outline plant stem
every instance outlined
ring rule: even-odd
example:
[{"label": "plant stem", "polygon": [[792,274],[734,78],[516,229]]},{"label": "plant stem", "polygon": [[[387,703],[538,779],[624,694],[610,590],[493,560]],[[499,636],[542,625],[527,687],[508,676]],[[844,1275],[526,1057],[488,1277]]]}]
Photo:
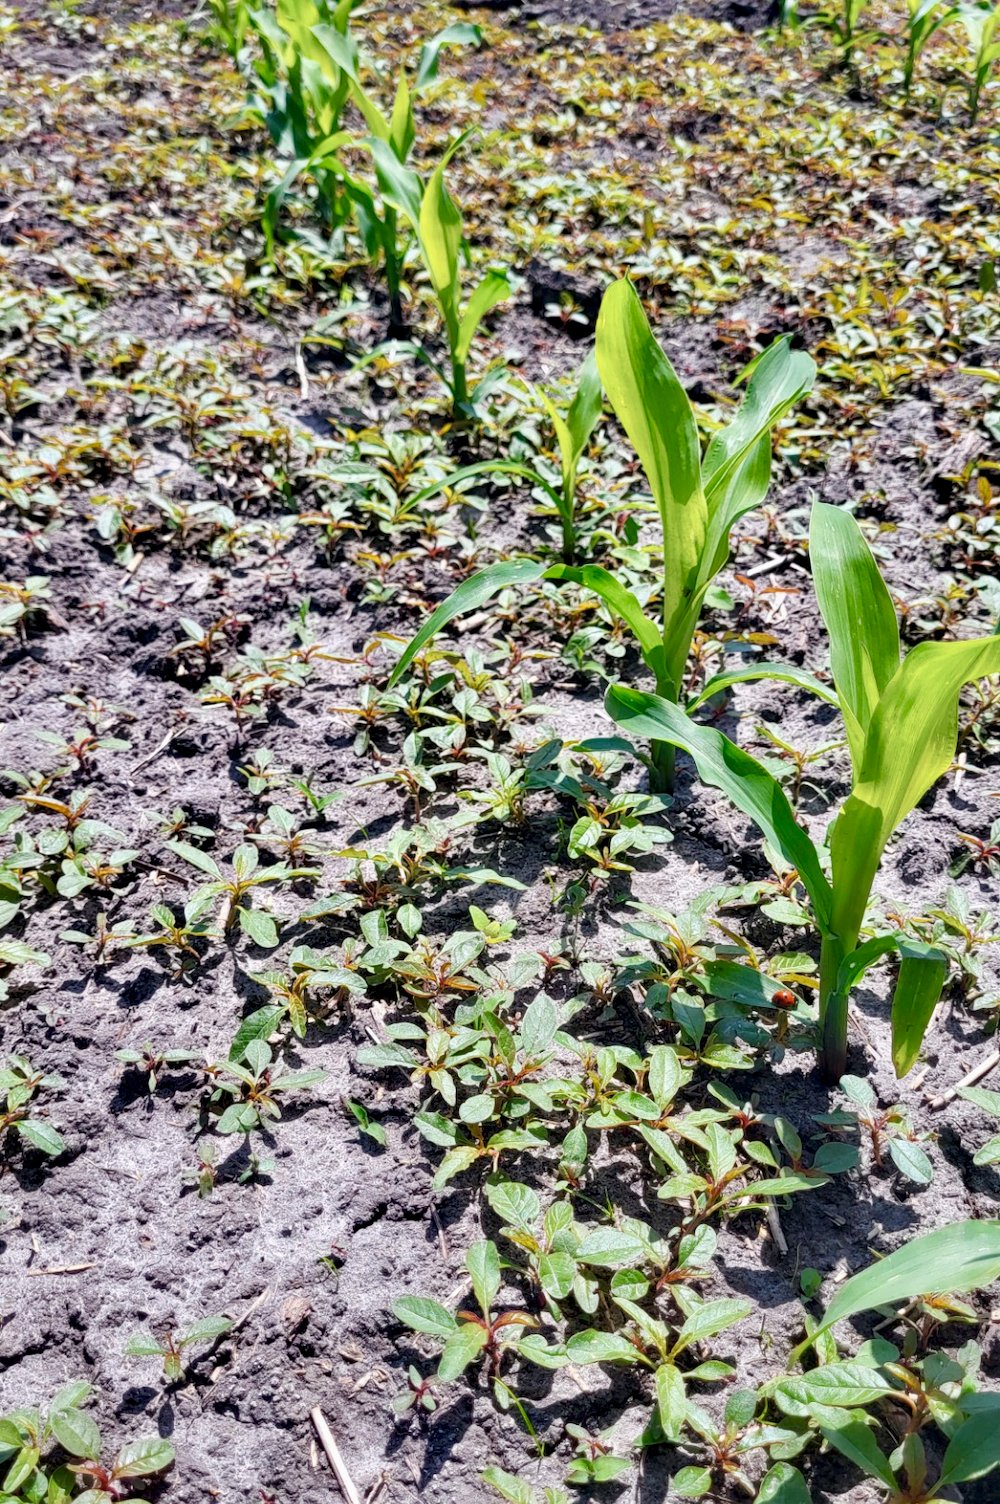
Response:
[{"label": "plant stem", "polygon": [[452,363],[452,390],[453,410],[456,417],[468,417],[468,396],[465,364],[453,358]]},{"label": "plant stem", "polygon": [[842,942],[838,936],[829,934],[822,937],[820,967],[819,1022],[820,1041],[819,1060],[821,1073],[826,1081],[835,1084],[846,1071],[847,1057],[848,994],[837,989],[837,977],[845,952]]},{"label": "plant stem", "polygon": [[651,791],[655,793],[671,793],[674,785],[676,750],[673,744],[661,741],[651,742],[650,783]]}]

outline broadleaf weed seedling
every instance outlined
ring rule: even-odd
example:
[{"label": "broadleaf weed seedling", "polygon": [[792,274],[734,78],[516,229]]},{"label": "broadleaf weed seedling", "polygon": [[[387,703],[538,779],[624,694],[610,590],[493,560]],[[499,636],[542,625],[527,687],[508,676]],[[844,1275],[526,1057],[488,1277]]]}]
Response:
[{"label": "broadleaf weed seedling", "polygon": [[38,1071],[25,1056],[11,1054],[0,1071],[0,1094],[3,1098],[3,1105],[0,1109],[0,1144],[10,1132],[21,1140],[22,1144],[38,1150],[49,1158],[56,1158],[65,1151],[65,1143],[60,1134],[47,1120],[47,1108],[37,1100],[62,1089],[64,1082],[60,1075]]},{"label": "broadleaf weed seedling", "polygon": [[160,1338],[144,1331],[134,1334],[126,1342],[123,1353],[130,1357],[154,1357],[161,1361],[163,1377],[169,1384],[177,1383],[183,1379],[190,1360],[187,1356],[186,1349],[214,1342],[230,1331],[233,1324],[231,1319],[224,1316],[206,1317],[191,1326],[176,1330],[166,1329]]}]

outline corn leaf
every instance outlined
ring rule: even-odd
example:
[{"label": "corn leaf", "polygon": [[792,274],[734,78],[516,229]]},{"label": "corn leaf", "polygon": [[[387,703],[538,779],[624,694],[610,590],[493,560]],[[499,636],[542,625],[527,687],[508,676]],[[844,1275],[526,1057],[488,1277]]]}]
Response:
[{"label": "corn leaf", "polygon": [[941,994],[947,974],[948,964],[945,954],[936,948],[910,940],[901,940],[898,946],[902,960],[892,1003],[892,1059],[897,1078],[903,1078],[917,1062],[924,1035]]},{"label": "corn leaf", "polygon": [[389,679],[389,689],[395,685],[418,653],[441,629],[457,616],[476,609],[502,590],[513,585],[533,583],[545,574],[545,565],[535,560],[522,559],[491,565],[469,577],[443,602],[434,610],[406,647],[396,664]]},{"label": "corn leaf", "polygon": [[868,727],[860,770],[851,793],[834,825],[830,844],[836,903],[833,928],[842,939],[853,944],[862,921],[870,890],[887,842],[900,823],[951,764],[957,744],[959,694],[966,683],[1000,671],[1000,636],[975,641],[919,644],[908,655],[884,691]]},{"label": "corn leaf", "polygon": [[702,781],[723,791],[757,826],[791,866],[795,867],[808,893],[818,922],[825,929],[831,916],[832,895],[811,838],[797,822],[782,787],[763,766],[718,731],[693,722],[679,707],[660,697],[615,684],[606,692],[605,707],[614,720],[632,734],[679,746],[693,758]]},{"label": "corn leaf", "polygon": [[547,572],[546,578],[569,581],[594,592],[619,616],[626,622],[638,642],[645,660],[655,671],[657,656],[663,652],[658,625],[645,615],[637,598],[607,570],[597,565],[572,566],[554,565]]},{"label": "corn leaf", "polygon": [[[704,545],[708,513],[701,480],[700,447],[694,416],[688,396],[652,333],[640,301],[632,285],[625,279],[611,286],[603,297],[596,332],[596,357],[602,382],[615,412],[637,452],[661,517],[665,556],[663,616],[665,641],[676,640],[676,624],[685,618],[694,589]],[[686,658],[688,641],[683,640],[682,651]]]},{"label": "corn leaf", "polygon": [[462,240],[462,221],[460,212],[444,183],[445,162],[441,162],[428,181],[421,201],[418,230],[423,257],[448,330],[449,346],[455,350],[459,341],[459,256]]},{"label": "corn leaf", "polygon": [[881,696],[899,669],[900,653],[898,625],[892,601],[870,549],[855,519],[846,511],[818,501],[813,506],[810,525],[810,556],[815,589],[830,641],[831,663],[844,717],[856,776],[861,766],[865,736]]},{"label": "corn leaf", "polygon": [[827,703],[838,706],[840,701],[833,690],[807,671],[794,666],[767,662],[762,662],[732,670],[720,672],[707,681],[702,690],[692,699],[687,702],[686,709],[690,713],[718,694],[737,684],[765,679],[780,682],[786,682],[815,695]]},{"label": "corn leaf", "polygon": [[482,320],[489,311],[510,296],[511,289],[506,274],[498,270],[491,270],[483,277],[470,297],[461,316],[457,342],[454,348],[454,357],[463,362],[467,359],[473,338]]},{"label": "corn leaf", "polygon": [[896,1306],[923,1295],[938,1293],[958,1293],[987,1286],[1000,1277],[1000,1220],[969,1220],[935,1229],[916,1238],[846,1281],[826,1310],[823,1320],[795,1351],[793,1361],[838,1321],[884,1305]]}]

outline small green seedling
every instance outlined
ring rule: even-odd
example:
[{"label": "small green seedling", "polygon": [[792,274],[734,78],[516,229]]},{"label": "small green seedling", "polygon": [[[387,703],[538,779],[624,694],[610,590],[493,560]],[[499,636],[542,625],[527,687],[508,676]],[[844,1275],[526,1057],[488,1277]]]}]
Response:
[{"label": "small green seedling", "polygon": [[629,1458],[615,1455],[611,1438],[615,1427],[610,1427],[594,1435],[581,1426],[567,1421],[566,1432],[577,1444],[576,1453],[567,1470],[565,1482],[575,1485],[592,1485],[615,1480],[631,1467]]},{"label": "small green seedling", "polygon": [[304,1090],[325,1080],[328,1072],[314,1069],[296,1072],[275,1072],[272,1051],[262,1039],[253,1039],[246,1046],[242,1058],[245,1064],[231,1059],[215,1068],[217,1083],[210,1097],[210,1105],[220,1112],[215,1126],[221,1134],[247,1134],[281,1117],[281,1100],[284,1096]]},{"label": "small green seedling", "polygon": [[[23,1408],[0,1417],[0,1499],[5,1504],[67,1504],[71,1498],[82,1504],[145,1504],[131,1493],[133,1480],[161,1474],[172,1465],[176,1454],[170,1442],[156,1435],[125,1444],[108,1465],[101,1462],[102,1440],[98,1426],[83,1408],[94,1391],[85,1381],[73,1381],[56,1392],[46,1414],[35,1408]],[[57,1445],[69,1460],[55,1465],[46,1453]]]},{"label": "small green seedling", "polygon": [[148,1044],[138,1049],[123,1049],[115,1052],[115,1058],[124,1064],[133,1067],[146,1076],[148,1090],[151,1095],[156,1092],[161,1076],[175,1067],[188,1065],[200,1059],[198,1053],[179,1049],[158,1049]]},{"label": "small green seedling", "polygon": [[259,869],[259,850],[248,842],[236,848],[232,858],[232,876],[227,876],[209,854],[185,842],[170,839],[164,843],[174,854],[209,877],[209,881],[201,886],[185,907],[186,922],[189,909],[193,920],[213,898],[223,899],[216,920],[227,936],[237,924],[253,943],[264,948],[275,948],[279,942],[277,923],[271,914],[250,907],[249,897],[255,888],[271,884],[292,884],[296,879],[318,877],[321,871],[315,868],[293,868],[281,863]]},{"label": "small green seedling", "polygon": [[3,1105],[0,1109],[0,1145],[8,1132],[13,1132],[23,1143],[54,1159],[65,1151],[65,1143],[58,1131],[46,1120],[45,1109],[39,1107],[36,1097],[62,1089],[64,1082],[58,1074],[37,1071],[25,1056],[11,1055],[0,1071],[0,1094],[3,1098]]},{"label": "small green seedling", "polygon": [[183,1378],[186,1367],[185,1351],[189,1348],[212,1342],[229,1332],[233,1321],[223,1316],[206,1318],[189,1328],[176,1331],[168,1330],[160,1338],[144,1332],[138,1333],[129,1338],[124,1349],[125,1355],[133,1357],[155,1357],[162,1360],[164,1378],[171,1383],[178,1382]]},{"label": "small green seedling", "polygon": [[485,1358],[487,1375],[499,1404],[506,1409],[512,1393],[499,1375],[506,1354],[520,1350],[523,1330],[537,1327],[537,1320],[527,1312],[512,1310],[494,1313],[493,1305],[501,1285],[501,1264],[496,1244],[484,1239],[473,1244],[467,1251],[465,1262],[479,1308],[478,1312],[461,1309],[455,1315],[434,1300],[424,1297],[406,1296],[393,1303],[392,1310],[398,1320],[415,1331],[435,1338],[443,1344],[436,1377],[445,1383],[457,1380],[469,1366]]},{"label": "small green seedling", "polygon": [[[975,1106],[1000,1120],[1000,1092],[978,1087],[966,1087],[959,1090],[958,1095]],[[973,1161],[978,1167],[1000,1163],[1000,1135],[990,1139],[974,1152]]]},{"label": "small green seedling", "polygon": [[840,1081],[840,1089],[848,1098],[852,1107],[817,1116],[816,1121],[835,1130],[854,1129],[867,1134],[870,1141],[874,1168],[879,1171],[884,1168],[886,1150],[900,1174],[915,1184],[923,1186],[930,1184],[933,1176],[933,1166],[920,1141],[930,1138],[930,1134],[918,1135],[912,1127],[907,1109],[900,1103],[881,1109],[874,1090],[869,1083],[855,1076],[845,1074]]}]

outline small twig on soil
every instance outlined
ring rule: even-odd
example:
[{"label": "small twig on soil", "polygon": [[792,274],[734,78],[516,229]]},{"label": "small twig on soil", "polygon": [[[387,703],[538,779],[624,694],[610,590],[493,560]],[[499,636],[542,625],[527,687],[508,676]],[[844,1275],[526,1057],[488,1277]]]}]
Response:
[{"label": "small twig on soil", "polygon": [[37,1270],[25,1270],[27,1277],[39,1277],[51,1275],[61,1275],[79,1273],[98,1266],[93,1262],[84,1262],[76,1264],[57,1266],[53,1266]]},{"label": "small twig on soil", "polygon": [[307,371],[303,357],[301,343],[297,343],[295,348],[294,361],[295,367],[300,383],[300,392],[302,400],[308,400],[310,392]]},{"label": "small twig on soil", "polygon": [[447,1260],[449,1253],[446,1236],[435,1206],[431,1205],[430,1210],[430,1216],[435,1229],[442,1257]]},{"label": "small twig on soil", "polygon": [[379,1475],[365,1497],[365,1504],[375,1504],[375,1502],[382,1494],[386,1489],[388,1475],[384,1472]]},{"label": "small twig on soil", "polygon": [[132,776],[150,763],[163,752],[178,733],[178,728],[174,726],[161,740],[154,749],[136,763],[130,770],[129,776]]},{"label": "small twig on soil", "polygon": [[242,1314],[232,1322],[227,1334],[229,1337],[246,1323],[255,1312],[270,1298],[271,1292],[270,1286],[266,1288],[256,1297]]},{"label": "small twig on soil", "polygon": [[950,1088],[926,1102],[930,1110],[939,1110],[954,1100],[960,1090],[976,1083],[992,1071],[1000,1061],[1000,1049],[994,1051]]},{"label": "small twig on soil", "polygon": [[781,1226],[777,1210],[773,1203],[769,1203],[766,1208],[765,1216],[768,1229],[772,1240],[781,1256],[785,1257],[788,1253],[788,1245]]},{"label": "small twig on soil", "polygon": [[321,1408],[317,1406],[310,1411],[311,1418],[342,1493],[348,1504],[362,1504],[362,1499],[343,1461],[341,1454]]}]

